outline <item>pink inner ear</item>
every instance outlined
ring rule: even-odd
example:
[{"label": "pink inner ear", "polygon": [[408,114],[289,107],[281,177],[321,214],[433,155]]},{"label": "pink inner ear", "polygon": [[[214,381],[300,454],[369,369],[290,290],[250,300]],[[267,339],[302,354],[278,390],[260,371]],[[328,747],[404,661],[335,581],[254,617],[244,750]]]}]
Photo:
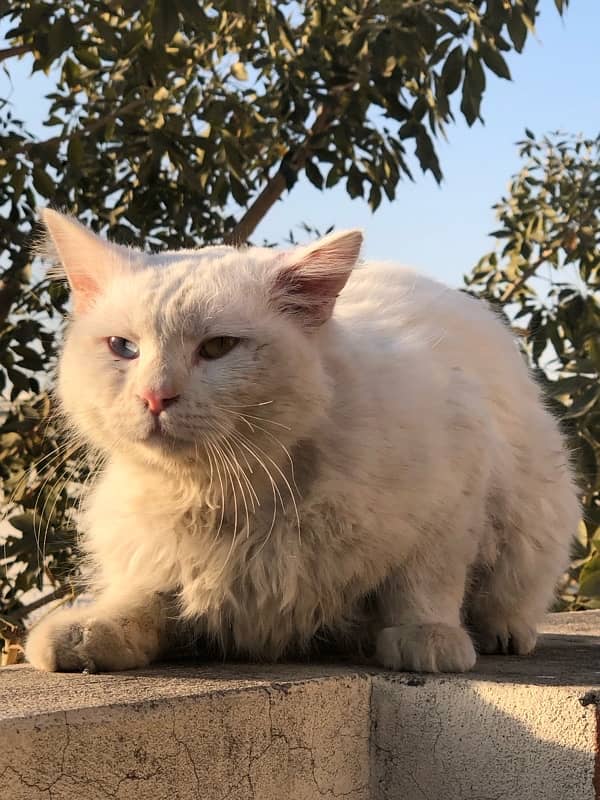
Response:
[{"label": "pink inner ear", "polygon": [[63,269],[53,271],[55,276],[64,274],[68,280],[72,290],[74,309],[76,315],[87,311],[94,300],[115,274],[121,274],[130,270],[132,263],[132,251],[106,241],[90,231],[74,219],[50,209],[44,209],[41,214],[51,241],[50,254],[57,257]]},{"label": "pink inner ear", "polygon": [[99,292],[99,286],[89,275],[83,274],[70,275],[70,280],[72,291],[74,313],[81,314],[88,310],[92,304],[95,297]]},{"label": "pink inner ear", "polygon": [[347,281],[348,274],[317,274],[302,271],[301,265],[295,265],[282,270],[278,275],[275,284],[275,290],[291,300],[294,298],[298,299],[296,305],[300,304],[309,308],[329,303],[333,304]]},{"label": "pink inner ear", "polygon": [[359,255],[362,238],[360,232],[352,231],[346,233],[336,234],[307,247],[297,248],[284,256],[283,263],[276,277],[274,287],[274,299],[279,310],[299,317],[304,324],[313,327],[323,324],[331,317],[337,297],[344,287]]}]

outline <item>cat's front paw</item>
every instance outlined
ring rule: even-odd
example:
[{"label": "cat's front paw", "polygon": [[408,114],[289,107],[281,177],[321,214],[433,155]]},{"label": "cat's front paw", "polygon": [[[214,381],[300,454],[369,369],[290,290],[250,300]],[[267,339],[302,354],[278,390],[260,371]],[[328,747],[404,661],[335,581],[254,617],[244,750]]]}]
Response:
[{"label": "cat's front paw", "polygon": [[84,608],[51,614],[34,627],[27,640],[25,651],[27,660],[36,668],[52,672],[58,671],[73,672],[87,670],[91,672],[104,671],[116,671],[145,666],[149,663],[148,653],[135,626],[122,619],[116,620],[85,612]]},{"label": "cat's front paw", "polygon": [[464,672],[472,669],[476,661],[476,653],[472,642],[466,631],[462,628],[439,623],[440,624],[406,624],[382,629],[377,636],[376,658],[381,665],[389,669],[404,671],[429,672]]}]

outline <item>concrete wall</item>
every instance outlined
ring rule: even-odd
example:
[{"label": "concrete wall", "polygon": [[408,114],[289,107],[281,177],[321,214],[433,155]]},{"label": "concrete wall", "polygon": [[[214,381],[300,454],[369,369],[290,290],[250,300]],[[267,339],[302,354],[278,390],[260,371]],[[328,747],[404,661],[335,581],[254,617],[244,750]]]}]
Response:
[{"label": "concrete wall", "polygon": [[550,617],[544,637],[534,658],[483,658],[470,676],[417,676],[330,665],[169,665],[136,672],[107,675],[51,675],[36,672],[24,665],[0,671],[0,798],[14,800],[196,799],[209,800],[407,800],[591,800],[597,796],[597,700],[600,696],[600,612]]}]

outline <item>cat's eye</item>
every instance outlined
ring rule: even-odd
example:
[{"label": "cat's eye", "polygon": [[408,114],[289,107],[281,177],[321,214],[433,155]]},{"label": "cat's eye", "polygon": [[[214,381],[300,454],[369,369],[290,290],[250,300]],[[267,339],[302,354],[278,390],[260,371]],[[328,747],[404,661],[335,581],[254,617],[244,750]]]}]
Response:
[{"label": "cat's eye", "polygon": [[134,342],[122,337],[111,336],[106,340],[111,351],[120,358],[132,360],[139,356],[139,347]]},{"label": "cat's eye", "polygon": [[201,344],[198,350],[199,356],[204,359],[213,360],[223,357],[228,353],[240,342],[239,338],[228,336],[221,336],[208,339]]}]

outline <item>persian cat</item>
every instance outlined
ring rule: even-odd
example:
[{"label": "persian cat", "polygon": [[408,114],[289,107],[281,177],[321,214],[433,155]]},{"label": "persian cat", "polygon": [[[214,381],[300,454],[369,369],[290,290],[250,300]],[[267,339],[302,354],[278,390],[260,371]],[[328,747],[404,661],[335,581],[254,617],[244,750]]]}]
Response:
[{"label": "persian cat", "polygon": [[47,209],[43,214],[50,241],[72,290],[73,312],[59,365],[57,393],[68,424],[104,462],[86,497],[80,523],[94,602],[49,614],[31,631],[26,650],[30,663],[43,670],[118,670],[142,667],[184,646],[234,657],[271,660],[310,651],[322,641],[373,654],[376,663],[393,670],[464,671],[474,667],[477,652],[529,653],[536,645],[536,625],[552,600],[555,580],[568,563],[569,541],[577,526],[579,507],[563,442],[508,330],[483,303],[396,265],[360,264],[361,232],[346,230],[289,250],[218,247],[150,254],[106,242],[69,217]]}]

